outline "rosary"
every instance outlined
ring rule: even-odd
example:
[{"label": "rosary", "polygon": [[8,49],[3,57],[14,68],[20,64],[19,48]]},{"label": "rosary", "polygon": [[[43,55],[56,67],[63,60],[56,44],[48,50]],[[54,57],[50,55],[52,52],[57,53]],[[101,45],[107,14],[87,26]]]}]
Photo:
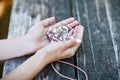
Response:
[{"label": "rosary", "polygon": [[[74,31],[75,30],[67,26],[60,26],[56,28],[49,28],[47,31],[47,35],[50,41],[52,41],[59,42],[68,40],[73,39],[75,38],[69,34],[69,31],[72,30]],[[78,67],[73,64],[69,63],[64,61],[58,60],[58,62],[69,65],[70,66],[74,67],[80,71],[84,73],[86,80],[88,80],[88,77],[85,71]],[[59,75],[64,78],[71,80],[76,80],[78,79],[74,79],[64,75],[58,72],[54,66],[52,62],[51,65],[54,71]]]}]

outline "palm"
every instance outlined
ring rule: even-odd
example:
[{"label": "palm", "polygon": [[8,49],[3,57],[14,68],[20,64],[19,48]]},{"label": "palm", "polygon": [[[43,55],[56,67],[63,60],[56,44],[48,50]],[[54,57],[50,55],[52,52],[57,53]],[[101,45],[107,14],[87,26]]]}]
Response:
[{"label": "palm", "polygon": [[[47,20],[44,20],[40,22],[35,24],[29,31],[27,35],[29,35],[30,39],[32,39],[35,43],[38,48],[37,49],[43,48],[45,46],[49,44],[49,39],[47,37],[46,32],[47,30],[50,26],[53,22],[52,20],[50,24],[49,22],[51,21],[48,22]],[[65,20],[64,20],[55,24],[56,25],[51,26],[52,27],[57,27],[61,25],[66,25],[70,27],[74,27],[78,25],[78,22],[73,19],[75,18],[70,18]]]}]

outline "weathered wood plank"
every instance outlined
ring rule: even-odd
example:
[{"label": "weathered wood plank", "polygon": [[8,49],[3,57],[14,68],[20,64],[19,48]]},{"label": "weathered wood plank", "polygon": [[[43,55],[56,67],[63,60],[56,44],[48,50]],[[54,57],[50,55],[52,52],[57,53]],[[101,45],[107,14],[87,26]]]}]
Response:
[{"label": "weathered wood plank", "polygon": [[[106,6],[110,7],[109,6],[105,4],[105,0],[77,0],[73,1],[73,14],[80,22],[85,28],[85,32],[82,46],[81,51],[78,51],[77,54],[77,62],[78,66],[82,68],[87,72],[89,79],[90,80],[118,80],[119,75],[118,74],[118,69],[117,65],[115,52],[114,50],[114,46],[111,34],[110,27],[106,10]],[[79,79],[83,79],[85,77],[79,72],[77,73],[79,74],[78,77]],[[112,4],[112,0],[111,0],[111,4]]]},{"label": "weathered wood plank", "polygon": [[119,43],[120,37],[120,15],[119,17],[120,13],[120,0],[113,0],[115,1],[109,0],[105,0],[106,8],[107,16],[110,29],[113,43],[115,54],[117,66],[118,67],[119,79],[117,80],[120,80],[120,41]]},{"label": "weathered wood plank", "polygon": [[[43,19],[51,16],[55,16],[57,20],[55,21],[57,22],[61,20],[65,19],[71,16],[70,5],[70,0],[14,0],[14,6],[13,6],[11,18],[9,32],[8,38],[11,38],[24,35],[35,22],[37,17],[38,18]],[[48,66],[34,79],[36,80],[40,80],[38,79],[43,80],[64,80],[66,79],[59,77],[61,76],[56,75],[56,74],[50,66]],[[10,72],[10,71],[14,69],[18,66],[28,58],[28,56],[24,57],[23,57],[9,60],[5,62],[3,76],[4,76]],[[75,78],[75,75],[74,68],[72,68],[68,66],[62,64],[56,63],[55,66],[59,67],[59,71],[64,74],[71,77]],[[74,59],[73,58],[65,60],[68,61],[72,63],[74,63]]]}]

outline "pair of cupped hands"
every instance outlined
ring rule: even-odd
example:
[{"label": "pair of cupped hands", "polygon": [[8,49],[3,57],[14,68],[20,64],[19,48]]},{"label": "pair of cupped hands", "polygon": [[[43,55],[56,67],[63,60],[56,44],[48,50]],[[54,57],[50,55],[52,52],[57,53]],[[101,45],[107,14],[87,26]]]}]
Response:
[{"label": "pair of cupped hands", "polygon": [[[79,46],[81,42],[77,42],[76,40],[82,40],[83,34],[84,29],[83,26],[79,25],[77,20],[76,20],[72,17],[65,20],[59,22],[55,24],[53,24],[55,20],[55,17],[50,17],[52,18],[48,18],[38,22],[31,28],[30,29],[26,35],[24,36],[27,43],[29,43],[33,46],[29,46],[28,44],[28,48],[30,48],[31,52],[30,50],[29,54],[34,53],[36,53],[33,55],[42,56],[47,60],[48,65],[51,62],[62,59],[71,57],[72,56],[76,53],[75,52]],[[69,41],[57,42],[50,42],[50,40],[48,38],[46,34],[46,31],[51,27],[56,28],[62,25],[64,26],[68,26],[74,29],[74,33],[71,35],[76,39],[67,40]]]}]

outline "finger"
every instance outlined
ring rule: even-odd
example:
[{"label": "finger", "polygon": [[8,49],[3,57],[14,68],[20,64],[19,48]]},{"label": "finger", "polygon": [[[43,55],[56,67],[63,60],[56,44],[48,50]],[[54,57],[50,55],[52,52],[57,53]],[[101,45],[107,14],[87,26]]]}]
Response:
[{"label": "finger", "polygon": [[[63,55],[67,58],[74,56],[76,51],[77,51],[77,50],[79,46],[77,45],[75,46],[74,46],[64,51]],[[79,42],[78,44],[80,44]]]},{"label": "finger", "polygon": [[72,47],[64,51],[62,55],[63,57],[62,56],[63,60],[65,58],[69,58],[75,55],[75,53],[77,49],[77,47],[75,46],[73,47]]},{"label": "finger", "polygon": [[65,25],[67,26],[71,28],[72,28],[78,25],[78,21],[74,20],[76,21],[70,22],[72,23]]},{"label": "finger", "polygon": [[78,38],[82,40],[83,38],[84,31],[84,27],[81,25],[79,25],[77,30],[78,32],[77,38]]},{"label": "finger", "polygon": [[60,42],[59,46],[63,51],[76,45],[77,45],[77,43],[75,39],[71,39],[73,40],[63,41],[65,42]]},{"label": "finger", "polygon": [[66,19],[57,23],[53,26],[55,28],[62,25],[66,25],[74,21],[74,18],[72,17],[67,19]]},{"label": "finger", "polygon": [[80,43],[76,46],[79,46],[81,43],[83,38],[84,28],[82,25],[78,25],[80,26],[76,26],[74,30],[73,37],[76,39],[80,39],[81,40]]},{"label": "finger", "polygon": [[74,32],[74,29],[72,29],[69,31],[69,35],[72,36]]},{"label": "finger", "polygon": [[73,36],[78,39],[81,39],[82,41],[84,32],[84,27],[81,25],[78,26],[76,26],[74,30]]},{"label": "finger", "polygon": [[40,21],[40,25],[41,23],[45,28],[49,26],[55,21],[55,17],[51,17],[51,18],[44,19],[43,21]]}]

